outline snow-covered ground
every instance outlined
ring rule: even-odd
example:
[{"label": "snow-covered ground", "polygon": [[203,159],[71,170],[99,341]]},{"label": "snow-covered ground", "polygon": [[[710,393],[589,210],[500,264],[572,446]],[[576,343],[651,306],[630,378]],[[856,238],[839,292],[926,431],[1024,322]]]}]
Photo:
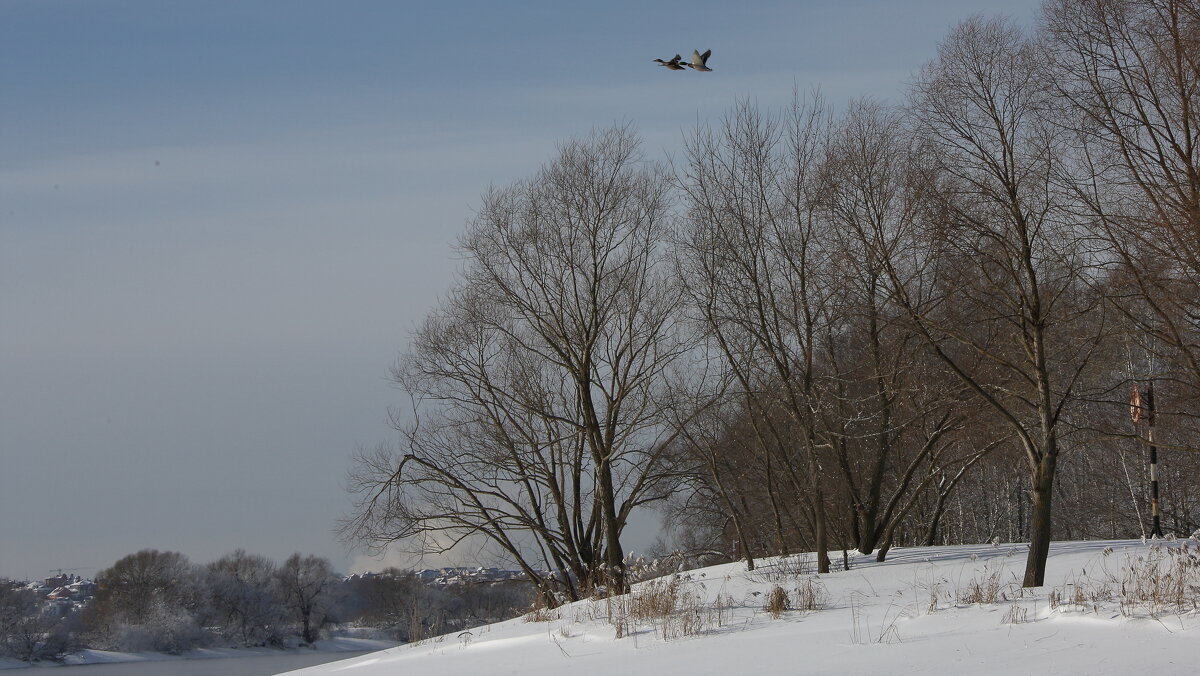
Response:
[{"label": "snow-covered ground", "polygon": [[[584,601],[544,613],[541,622],[522,618],[289,673],[303,676],[465,675],[496,674],[598,676],[617,674],[965,674],[1060,675],[1137,674],[1160,676],[1200,673],[1200,542],[1109,541],[1056,543],[1051,549],[1046,587],[1021,590],[1027,545],[994,545],[895,549],[884,564],[863,556],[850,557],[851,568],[815,577],[800,556],[761,561],[754,572],[740,562],[681,573],[635,587],[634,594],[621,600]],[[819,610],[789,610],[775,616],[764,607],[776,585],[784,590],[792,607],[817,597]],[[649,606],[673,596],[675,612],[665,616]]]},{"label": "snow-covered ground", "polygon": [[[67,656],[61,666],[172,661],[202,659],[255,657],[266,657],[297,653],[314,653],[312,648],[294,648],[287,650],[265,648],[206,648],[193,650],[180,655],[150,652],[138,653],[116,652],[88,649]],[[318,641],[315,646],[316,652],[333,652],[337,653],[371,651],[394,646],[395,642],[351,637],[337,637]],[[15,669],[31,666],[25,662],[0,657],[0,669]],[[61,665],[51,662],[40,662],[35,666],[48,667]]]}]

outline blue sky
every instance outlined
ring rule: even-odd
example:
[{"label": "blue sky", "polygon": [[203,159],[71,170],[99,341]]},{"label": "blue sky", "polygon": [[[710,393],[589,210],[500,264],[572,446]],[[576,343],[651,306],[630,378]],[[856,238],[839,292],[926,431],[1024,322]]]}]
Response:
[{"label": "blue sky", "polygon": [[[386,370],[403,350],[410,330],[450,284],[457,265],[453,244],[483,190],[531,174],[563,139],[626,120],[642,131],[648,156],[668,156],[697,122],[718,120],[739,97],[772,107],[817,86],[835,106],[857,95],[897,101],[910,74],[931,57],[948,26],[974,13],[1004,13],[1028,23],[1037,9],[1035,0],[867,0],[843,2],[228,2],[3,0],[0,17],[0,577],[38,577],[55,568],[100,568],[139,548],[176,549],[203,563],[239,547],[280,559],[297,550],[329,556],[345,570],[353,561],[332,536],[336,519],[349,507],[341,486],[353,450],[389,437],[387,408],[404,400],[386,381]],[[650,60],[711,48],[713,73],[671,73]],[[634,534],[634,550],[654,539],[645,526]]]}]

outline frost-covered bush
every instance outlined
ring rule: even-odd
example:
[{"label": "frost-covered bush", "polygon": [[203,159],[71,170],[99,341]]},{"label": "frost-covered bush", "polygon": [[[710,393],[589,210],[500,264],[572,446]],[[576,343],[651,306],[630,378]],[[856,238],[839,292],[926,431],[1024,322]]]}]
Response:
[{"label": "frost-covered bush", "polygon": [[98,590],[84,616],[88,644],[95,648],[125,651],[156,651],[176,653],[207,644],[209,639],[200,627],[197,617],[203,607],[205,595],[200,571],[180,553],[144,550],[118,560],[113,566],[97,574]]},{"label": "frost-covered bush", "polygon": [[153,605],[148,613],[135,621],[131,618],[125,618],[116,625],[115,648],[125,652],[163,652],[171,654],[177,654],[196,647],[207,645],[211,640],[189,612],[182,608],[159,602]]}]

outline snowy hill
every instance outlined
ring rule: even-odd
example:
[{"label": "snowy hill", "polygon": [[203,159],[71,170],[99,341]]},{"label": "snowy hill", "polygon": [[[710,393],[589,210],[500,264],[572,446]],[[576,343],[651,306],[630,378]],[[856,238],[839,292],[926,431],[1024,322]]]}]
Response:
[{"label": "snowy hill", "polygon": [[[884,564],[862,556],[850,558],[851,569],[815,576],[805,556],[763,560],[753,572],[741,562],[676,574],[636,585],[633,594],[618,599],[586,601],[497,624],[290,673],[308,676],[463,675],[495,674],[601,676],[616,674],[1013,674],[1128,674],[1147,672],[1159,676],[1200,673],[1200,542],[1105,541],[1056,543],[1051,548],[1046,587],[1021,590],[1026,550],[1025,544],[896,549]],[[773,596],[792,609],[769,608]]]}]

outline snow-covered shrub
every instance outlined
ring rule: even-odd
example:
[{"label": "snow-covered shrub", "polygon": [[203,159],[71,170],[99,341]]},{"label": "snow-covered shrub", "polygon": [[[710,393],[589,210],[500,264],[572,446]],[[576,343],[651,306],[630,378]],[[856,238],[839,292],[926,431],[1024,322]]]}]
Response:
[{"label": "snow-covered shrub", "polygon": [[162,652],[172,654],[178,654],[196,647],[207,645],[210,641],[210,637],[197,623],[194,617],[184,609],[161,602],[155,602],[144,616],[136,618],[128,617],[118,623],[115,639],[115,649],[127,652]]},{"label": "snow-covered shrub", "polygon": [[98,591],[84,613],[87,643],[94,648],[127,651],[158,651],[176,653],[208,644],[210,636],[200,628],[197,618],[204,605],[205,590],[200,570],[181,553],[143,550],[121,559],[97,575]]}]

